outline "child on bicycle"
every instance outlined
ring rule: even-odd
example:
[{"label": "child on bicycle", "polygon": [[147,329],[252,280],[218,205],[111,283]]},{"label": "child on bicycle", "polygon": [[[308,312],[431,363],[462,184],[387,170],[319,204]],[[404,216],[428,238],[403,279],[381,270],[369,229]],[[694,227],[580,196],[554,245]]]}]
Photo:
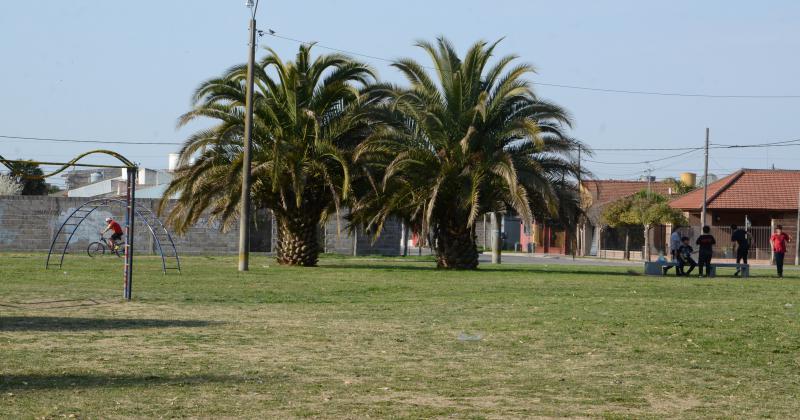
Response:
[{"label": "child on bicycle", "polygon": [[118,241],[121,241],[124,232],[119,223],[108,216],[105,220],[107,225],[105,229],[101,232],[101,236],[110,230],[113,232],[111,236],[108,241],[109,246],[111,250],[115,249]]}]

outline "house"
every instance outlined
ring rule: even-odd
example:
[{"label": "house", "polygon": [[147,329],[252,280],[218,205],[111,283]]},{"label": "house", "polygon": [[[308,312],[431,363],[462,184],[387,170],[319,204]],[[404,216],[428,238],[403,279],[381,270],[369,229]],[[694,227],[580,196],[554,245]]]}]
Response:
[{"label": "house", "polygon": [[[707,211],[706,224],[712,227],[712,233],[716,234],[724,250],[729,240],[720,241],[719,237],[729,236],[729,225],[747,226],[754,241],[751,247],[751,258],[759,260],[768,260],[771,256],[768,239],[775,225],[781,224],[789,235],[796,239],[798,207],[798,200],[800,193],[800,170],[741,169],[708,185]],[[673,208],[682,210],[689,220],[691,226],[700,226],[703,200],[703,189],[699,189],[669,202]],[[791,245],[786,257],[788,262],[795,260],[795,248]]]},{"label": "house", "polygon": [[[622,258],[624,253],[625,234],[620,230],[606,227],[602,221],[602,215],[607,206],[621,199],[632,195],[643,190],[647,190],[667,196],[674,195],[672,182],[657,181],[652,178],[643,180],[632,181],[616,180],[586,180],[581,183],[582,203],[585,212],[585,216],[579,226],[578,232],[577,251],[578,255],[587,255],[614,258]],[[631,253],[634,259],[641,258],[641,248],[644,244],[643,229],[635,230],[630,234],[631,243],[630,249],[639,250]],[[682,174],[682,181],[691,185],[695,184],[693,174]],[[661,232],[656,232],[656,236],[660,236]],[[661,243],[657,240],[650,243]]]}]

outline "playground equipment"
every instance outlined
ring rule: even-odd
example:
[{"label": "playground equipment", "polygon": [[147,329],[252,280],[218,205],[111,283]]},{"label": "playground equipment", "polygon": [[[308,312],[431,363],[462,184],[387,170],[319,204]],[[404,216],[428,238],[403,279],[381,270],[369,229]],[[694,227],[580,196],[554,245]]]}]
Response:
[{"label": "playground equipment", "polygon": [[[101,206],[118,205],[124,206],[125,210],[126,241],[125,248],[123,297],[127,300],[131,300],[132,296],[133,275],[134,231],[136,215],[142,219],[151,232],[162,260],[162,268],[165,273],[170,269],[180,270],[180,263],[174,243],[168,231],[149,209],[136,205],[135,198],[138,168],[134,163],[118,153],[107,150],[93,150],[80,155],[68,162],[37,162],[14,160],[9,160],[0,155],[0,163],[14,172],[16,163],[33,163],[41,165],[56,165],[61,167],[54,171],[40,176],[27,176],[32,179],[44,179],[58,174],[70,167],[115,168],[126,170],[126,192],[125,199],[103,199],[93,200],[85,203],[71,214],[60,227],[51,244],[46,263],[46,267],[50,266],[51,255],[54,249],[60,249],[61,255],[58,264],[60,268],[70,240],[76,230],[87,216]],[[77,162],[85,157],[94,154],[102,154],[114,157],[123,165],[110,165],[82,164]],[[167,267],[167,259],[176,261],[174,266]],[[165,248],[169,251],[164,253]]]},{"label": "playground equipment", "polygon": [[[83,222],[96,210],[100,208],[117,206],[126,208],[127,204],[125,200],[109,198],[102,198],[88,201],[73,211],[63,222],[53,237],[46,262],[46,268],[53,266],[61,267],[66,253],[73,237]],[[162,264],[162,270],[166,275],[169,270],[176,270],[180,273],[180,262],[176,246],[170,233],[163,224],[149,208],[134,204],[134,212],[137,217],[148,229],[153,239],[154,251],[161,256]],[[52,258],[54,251],[61,254],[59,258]],[[126,244],[132,242],[129,236]]]}]

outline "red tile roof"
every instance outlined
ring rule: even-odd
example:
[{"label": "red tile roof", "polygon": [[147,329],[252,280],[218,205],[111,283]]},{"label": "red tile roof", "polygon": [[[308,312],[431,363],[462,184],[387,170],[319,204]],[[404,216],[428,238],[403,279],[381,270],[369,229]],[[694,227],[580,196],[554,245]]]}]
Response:
[{"label": "red tile roof", "polygon": [[[634,194],[648,188],[648,181],[598,180],[586,180],[581,183],[592,196],[592,205],[594,206],[606,204]],[[664,195],[669,195],[671,184],[663,182],[650,182],[651,191]]]},{"label": "red tile roof", "polygon": [[[713,183],[709,184],[707,208],[712,209],[733,209],[742,210],[746,209],[773,210],[798,210],[798,193],[800,189],[800,170],[778,170],[742,169]],[[701,188],[674,200],[670,203],[672,207],[687,211],[702,209],[703,195],[703,189]]]}]

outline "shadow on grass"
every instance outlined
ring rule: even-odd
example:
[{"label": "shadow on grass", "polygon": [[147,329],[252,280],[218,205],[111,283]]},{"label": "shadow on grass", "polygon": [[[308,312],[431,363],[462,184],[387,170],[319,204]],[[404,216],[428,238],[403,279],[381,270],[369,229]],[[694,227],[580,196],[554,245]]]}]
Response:
[{"label": "shadow on grass", "polygon": [[533,264],[517,265],[513,267],[498,267],[487,264],[487,267],[482,268],[480,267],[476,270],[451,270],[439,269],[434,265],[427,266],[396,264],[371,264],[333,264],[319,265],[318,268],[325,269],[345,269],[368,270],[405,271],[420,271],[450,273],[470,273],[479,274],[502,273],[556,274],[575,275],[628,276],[629,277],[642,276],[643,274],[636,270],[626,267],[607,267],[613,270],[607,270],[600,269],[596,271],[591,270],[584,267],[578,268],[572,268],[568,265],[551,265],[547,267],[543,264]]},{"label": "shadow on grass", "polygon": [[50,375],[36,374],[8,375],[2,374],[0,378],[0,390],[5,391],[17,390],[93,388],[103,388],[126,387],[161,385],[201,385],[207,383],[226,383],[245,382],[249,380],[256,380],[243,377],[223,375],[196,375],[178,376],[156,375],[131,375],[125,374],[121,375],[107,374],[72,374]]},{"label": "shadow on grass", "polygon": [[81,318],[69,317],[25,316],[0,316],[0,331],[46,331],[50,332],[65,331],[81,331],[127,329],[186,327],[202,327],[222,323],[215,321],[192,320],[150,319]]}]

